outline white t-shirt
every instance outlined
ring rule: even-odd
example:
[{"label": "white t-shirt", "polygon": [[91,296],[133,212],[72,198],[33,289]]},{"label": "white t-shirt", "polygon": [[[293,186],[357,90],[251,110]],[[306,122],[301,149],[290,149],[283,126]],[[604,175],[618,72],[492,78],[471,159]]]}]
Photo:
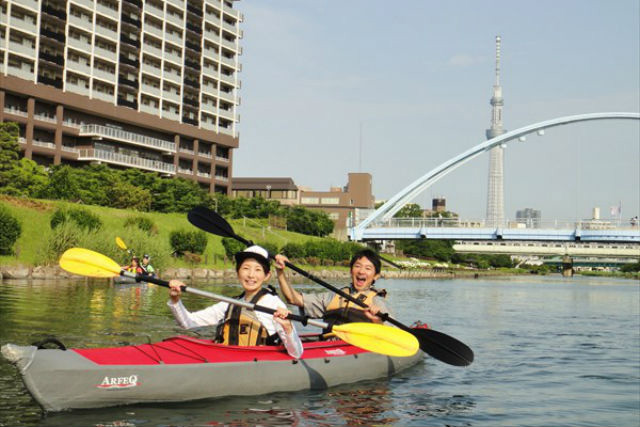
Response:
[{"label": "white t-shirt", "polygon": [[[174,304],[170,299],[167,304],[170,308],[177,322],[182,328],[189,329],[206,326],[216,325],[224,320],[229,304],[225,302],[220,302],[204,309],[193,313],[189,312],[183,304],[181,300]],[[278,334],[289,355],[294,358],[299,359],[303,353],[303,349],[301,341],[294,326],[290,334],[286,334],[283,327],[275,320],[271,314],[255,311],[256,316],[267,331],[268,335]],[[274,309],[287,307],[278,296],[270,294],[266,294],[259,300],[258,305]]]}]

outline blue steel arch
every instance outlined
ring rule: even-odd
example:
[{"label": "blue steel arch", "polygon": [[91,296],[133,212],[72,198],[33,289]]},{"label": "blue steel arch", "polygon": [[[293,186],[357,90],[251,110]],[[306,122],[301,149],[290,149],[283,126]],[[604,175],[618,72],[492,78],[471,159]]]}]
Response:
[{"label": "blue steel arch", "polygon": [[350,240],[361,241],[365,229],[372,223],[389,219],[404,206],[437,181],[458,167],[496,146],[537,131],[544,129],[572,123],[597,120],[624,119],[640,120],[640,113],[624,112],[607,112],[603,113],[593,113],[576,115],[557,118],[533,124],[508,132],[479,144],[443,163],[403,189],[358,225],[350,229]]}]

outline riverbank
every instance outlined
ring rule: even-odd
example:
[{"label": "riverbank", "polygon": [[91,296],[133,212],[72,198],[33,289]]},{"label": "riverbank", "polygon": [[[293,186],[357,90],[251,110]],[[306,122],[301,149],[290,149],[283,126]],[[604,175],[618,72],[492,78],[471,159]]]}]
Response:
[{"label": "riverbank", "polygon": [[[500,277],[516,275],[530,275],[538,273],[523,269],[505,269],[481,270],[459,269],[385,269],[380,276],[384,279],[440,279],[468,277]],[[0,281],[9,280],[77,280],[86,278],[65,271],[58,266],[39,266],[33,267],[19,265],[15,266],[0,266]],[[213,269],[203,268],[168,268],[160,272],[159,276],[166,280],[175,279],[192,282],[226,282],[235,280],[237,276],[234,268]],[[313,275],[324,280],[348,281],[350,272],[345,268],[334,267],[332,268],[305,268]],[[607,274],[601,272],[597,276],[604,276],[633,279],[640,279],[637,273],[611,273]],[[292,282],[297,283],[309,281],[294,271],[288,271],[288,277]]]}]

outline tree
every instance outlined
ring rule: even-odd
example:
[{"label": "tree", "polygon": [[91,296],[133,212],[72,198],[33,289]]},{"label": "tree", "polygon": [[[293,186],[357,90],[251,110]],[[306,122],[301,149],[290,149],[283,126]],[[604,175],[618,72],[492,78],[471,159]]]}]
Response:
[{"label": "tree", "polygon": [[455,252],[453,248],[453,241],[449,240],[442,240],[423,239],[419,240],[396,240],[396,247],[404,252],[406,255],[420,257],[433,258],[440,261],[445,261],[447,262],[451,260]]},{"label": "tree", "polygon": [[0,181],[6,181],[6,184],[0,186],[0,192],[6,194],[22,197],[41,197],[49,183],[48,175],[43,167],[30,159],[22,158],[9,169],[2,174],[4,179],[0,178]]},{"label": "tree", "polygon": [[0,254],[11,254],[13,251],[13,246],[21,234],[22,228],[18,220],[4,207],[0,204]]},{"label": "tree", "polygon": [[419,204],[412,203],[408,203],[399,210],[394,216],[396,218],[414,218],[423,216],[423,211]]},{"label": "tree", "polygon": [[127,182],[120,181],[115,183],[112,188],[110,206],[123,209],[133,209],[141,211],[148,211],[151,205],[151,194],[149,190],[134,185]]}]

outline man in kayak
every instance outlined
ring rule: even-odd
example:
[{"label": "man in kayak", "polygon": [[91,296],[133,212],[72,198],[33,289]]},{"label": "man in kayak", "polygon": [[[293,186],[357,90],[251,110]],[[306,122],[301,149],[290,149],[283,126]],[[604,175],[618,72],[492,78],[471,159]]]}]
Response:
[{"label": "man in kayak", "polygon": [[142,261],[142,267],[143,269],[145,274],[151,276],[155,276],[155,271],[154,267],[150,264],[150,257],[148,254],[144,254]]},{"label": "man in kayak", "polygon": [[299,359],[303,352],[302,343],[291,321],[285,318],[290,314],[285,305],[272,288],[262,286],[271,276],[268,252],[260,246],[253,246],[235,254],[237,275],[244,291],[238,298],[254,304],[275,309],[277,311],[272,315],[251,310],[224,302],[220,302],[202,310],[192,313],[187,310],[180,299],[182,282],[178,280],[170,280],[170,298],[168,304],[179,325],[186,329],[218,324],[216,341],[224,344],[247,346],[277,344],[279,339],[291,357]]},{"label": "man in kayak", "polygon": [[285,255],[275,255],[277,276],[280,287],[287,301],[291,304],[301,307],[305,315],[314,318],[322,318],[329,323],[336,324],[351,322],[369,322],[380,323],[384,322],[376,314],[380,312],[390,314],[385,301],[386,291],[373,288],[374,282],[380,277],[381,269],[381,261],[377,254],[369,249],[363,249],[354,255],[350,262],[351,285],[341,290],[366,304],[368,308],[366,309],[349,301],[330,291],[314,294],[302,294],[294,289],[288,282],[284,273],[285,261],[289,261]]}]

